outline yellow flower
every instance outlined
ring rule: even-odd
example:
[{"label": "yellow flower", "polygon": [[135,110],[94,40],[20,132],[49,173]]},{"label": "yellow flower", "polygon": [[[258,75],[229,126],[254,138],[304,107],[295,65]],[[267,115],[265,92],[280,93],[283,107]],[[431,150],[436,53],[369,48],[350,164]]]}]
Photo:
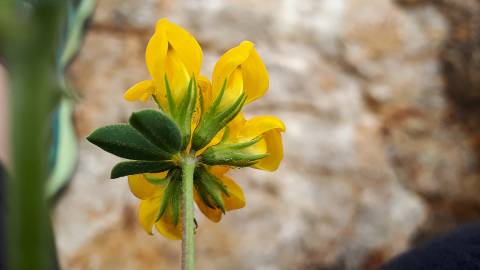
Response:
[{"label": "yellow flower", "polygon": [[[202,213],[214,222],[219,222],[225,212],[245,207],[245,198],[241,187],[226,174],[231,168],[241,166],[215,159],[212,164],[208,163],[207,153],[215,156],[217,148],[228,148],[222,154],[228,157],[229,153],[237,154],[238,164],[268,171],[275,171],[283,158],[283,151],[281,133],[285,131],[285,126],[281,120],[273,116],[258,116],[248,120],[239,112],[243,105],[259,98],[265,94],[269,84],[268,73],[252,42],[246,41],[226,52],[215,65],[211,82],[203,76],[199,76],[202,58],[202,51],[196,40],[188,32],[166,20],[158,20],[155,32],[146,49],[146,64],[153,79],[140,82],[128,89],[124,96],[129,101],[146,100],[150,97],[154,98],[163,110],[172,111],[168,98],[169,90],[175,104],[181,104],[190,83],[194,82],[200,91],[200,95],[193,95],[196,109],[188,118],[190,127],[180,130],[187,132],[187,144],[193,146],[184,148],[169,161],[178,165],[166,172],[135,174],[127,176],[131,192],[140,200],[139,219],[142,226],[150,235],[154,228],[168,239],[181,239],[183,223],[179,201],[181,195],[180,188],[182,184],[181,171],[178,161],[186,155],[196,159],[193,182],[195,202]],[[199,143],[194,148],[191,134],[199,133]],[[177,124],[182,127],[177,118],[173,117]]]},{"label": "yellow flower", "polygon": [[158,174],[138,175],[132,175],[128,176],[128,181],[131,192],[138,198],[140,199],[139,212],[139,219],[142,226],[148,234],[153,234],[152,229],[154,225],[159,233],[170,239],[176,240],[181,239],[182,226],[180,221],[175,225],[173,221],[172,213],[173,211],[172,206],[170,203],[161,218],[157,221],[158,215],[162,201],[166,185],[155,185],[150,183],[145,177],[151,176],[161,178],[165,177],[167,173],[156,173]]},{"label": "yellow flower", "polygon": [[269,87],[268,73],[264,64],[256,51],[252,42],[248,41],[244,41],[239,45],[231,49],[224,54],[215,65],[212,77],[212,98],[216,98],[220,93],[223,86],[225,83],[225,92],[219,106],[220,110],[234,103],[240,97],[243,92],[246,96],[246,104],[247,104],[263,96]]},{"label": "yellow flower", "polygon": [[160,19],[156,25],[156,29],[154,34],[148,43],[145,56],[147,67],[153,80],[147,80],[139,82],[126,91],[124,98],[129,101],[146,100],[153,95],[160,103],[165,110],[172,110],[168,107],[167,98],[167,88],[166,81],[167,79],[171,90],[174,101],[177,103],[186,95],[188,85],[192,76],[197,76],[200,72],[203,55],[200,46],[194,37],[185,30],[165,19]]},{"label": "yellow flower", "polygon": [[281,120],[274,116],[258,116],[248,120],[245,119],[243,114],[239,113],[228,125],[229,132],[228,139],[223,143],[239,143],[249,141],[260,136],[262,137],[259,141],[245,150],[253,154],[269,154],[252,166],[256,168],[269,171],[274,171],[278,168],[283,157],[283,149],[281,133],[285,131],[285,125]]}]

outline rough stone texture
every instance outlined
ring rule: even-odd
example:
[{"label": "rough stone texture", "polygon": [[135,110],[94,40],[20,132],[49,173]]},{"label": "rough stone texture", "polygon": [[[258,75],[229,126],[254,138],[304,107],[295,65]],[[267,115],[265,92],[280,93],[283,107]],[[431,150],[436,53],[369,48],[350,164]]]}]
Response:
[{"label": "rough stone texture", "polygon": [[197,236],[197,267],[203,269],[374,269],[412,244],[458,224],[480,216],[479,156],[478,115],[469,102],[479,97],[478,52],[471,52],[478,41],[479,4],[475,1],[446,1],[334,0],[228,1],[206,0],[145,0],[141,1],[101,0],[99,4],[81,53],[70,72],[72,81],[82,96],[77,108],[77,128],[81,140],[80,163],[73,181],[58,204],[54,215],[60,259],[65,269],[178,269],[180,244],[157,237],[150,237],[141,230],[136,219],[136,201],[130,193],[125,180],[108,181],[108,174],[116,159],[86,143],[84,137],[98,126],[126,120],[132,110],[146,105],[128,103],[122,100],[122,92],[135,82],[149,77],[143,61],[144,48],[157,19],[165,16],[186,28],[196,36],[204,49],[204,74],[210,74],[216,60],[224,51],[245,39],[253,40],[270,73],[271,86],[267,96],[246,108],[248,115],[274,114],[282,118],[288,127],[284,137],[285,159],[277,173],[266,173],[249,169],[233,172],[246,193],[247,207],[226,215],[221,223],[214,224],[198,214],[200,227]]}]

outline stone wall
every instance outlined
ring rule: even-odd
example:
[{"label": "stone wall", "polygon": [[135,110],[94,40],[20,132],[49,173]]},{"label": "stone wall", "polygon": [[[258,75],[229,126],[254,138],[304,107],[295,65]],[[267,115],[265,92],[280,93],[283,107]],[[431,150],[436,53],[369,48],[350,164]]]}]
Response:
[{"label": "stone wall", "polygon": [[221,224],[212,223],[200,215],[197,237],[197,269],[376,269],[379,265],[417,242],[480,216],[479,150],[478,105],[480,100],[479,63],[480,5],[478,1],[352,0],[224,0],[144,0],[140,1],[100,0],[83,48],[70,71],[71,82],[81,95],[76,112],[77,131],[80,137],[80,160],[76,175],[56,207],[54,215],[60,259],[64,269],[179,269],[180,243],[146,235],[137,223],[136,212],[137,202],[128,190],[126,179],[108,181],[109,171],[118,159],[95,148],[84,140],[85,136],[101,125],[125,121],[132,110],[152,105],[128,103],[122,100],[122,92],[136,82],[149,77],[144,62],[144,50],[157,18],[166,17],[195,34],[204,49],[204,73],[210,75],[215,61],[224,51],[245,39],[253,40],[269,71],[271,86],[266,97],[247,107],[247,115],[276,114],[285,121],[287,128],[284,138],[285,160],[277,173],[266,173],[249,169],[233,172],[246,193],[247,208],[227,214]]}]

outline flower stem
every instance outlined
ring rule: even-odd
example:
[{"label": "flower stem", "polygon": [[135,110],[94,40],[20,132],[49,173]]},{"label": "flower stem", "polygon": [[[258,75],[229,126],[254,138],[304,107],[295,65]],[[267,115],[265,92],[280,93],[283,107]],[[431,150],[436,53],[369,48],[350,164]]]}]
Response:
[{"label": "flower stem", "polygon": [[182,179],[183,207],[183,227],[182,250],[182,270],[193,270],[195,266],[194,265],[194,226],[193,187],[193,176],[196,164],[196,160],[191,157],[185,157],[182,162],[182,170],[183,174]]}]

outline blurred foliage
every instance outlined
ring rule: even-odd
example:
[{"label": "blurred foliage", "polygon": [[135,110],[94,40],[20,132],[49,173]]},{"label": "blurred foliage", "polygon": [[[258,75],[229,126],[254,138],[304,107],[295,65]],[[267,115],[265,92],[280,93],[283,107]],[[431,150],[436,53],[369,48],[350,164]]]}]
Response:
[{"label": "blurred foliage", "polygon": [[[53,194],[64,184],[72,170],[76,153],[75,139],[71,120],[72,108],[71,95],[67,95],[64,73],[66,67],[80,47],[83,25],[94,7],[94,1],[79,1],[47,0],[37,1],[11,1],[5,0],[0,3],[0,52],[5,58],[9,76],[11,128],[11,159],[10,178],[7,185],[7,199],[8,261],[9,269],[53,269],[58,267],[55,261],[54,242],[52,236],[47,202],[45,198],[47,190],[49,195]],[[48,141],[53,143],[54,162],[50,164],[51,170],[50,179],[47,186],[48,164]]]}]

